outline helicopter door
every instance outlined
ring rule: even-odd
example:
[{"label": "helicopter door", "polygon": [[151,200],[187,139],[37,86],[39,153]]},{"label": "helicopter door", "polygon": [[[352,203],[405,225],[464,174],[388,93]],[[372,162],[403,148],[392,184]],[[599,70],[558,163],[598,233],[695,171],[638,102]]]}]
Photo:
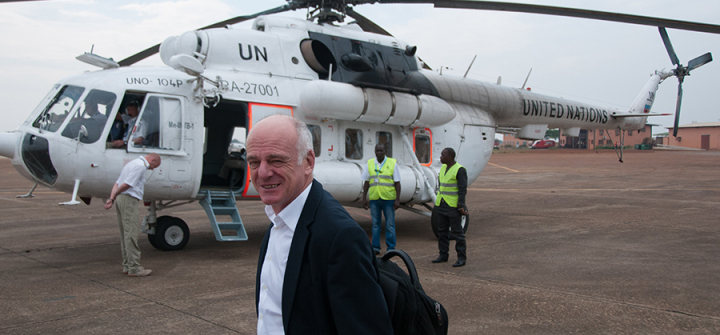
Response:
[{"label": "helicopter door", "polygon": [[[293,116],[293,111],[292,107],[288,106],[253,103],[248,103],[248,134],[256,123],[264,118],[271,115],[280,114],[291,116]],[[244,197],[259,197],[258,193],[254,188],[250,180],[250,174],[246,172],[245,188],[242,195]]]},{"label": "helicopter door", "polygon": [[148,94],[141,111],[136,121],[133,121],[132,132],[128,141],[128,152],[136,152],[141,153],[154,152],[160,154],[167,155],[186,156],[184,140],[185,134],[183,115],[183,101],[180,97],[154,94]]},{"label": "helicopter door", "polygon": [[265,104],[249,103],[249,111],[250,125],[248,131],[259,121],[268,116],[278,114],[282,114],[290,116],[293,116],[293,112],[292,107],[286,106]]},{"label": "helicopter door", "polygon": [[92,193],[99,184],[91,181],[105,180],[106,175],[105,164],[107,159],[103,153],[105,146],[105,141],[101,139],[108,129],[107,125],[112,123],[107,116],[114,115],[112,112],[117,100],[117,94],[97,89],[91,89],[81,102],[79,101],[69,114],[65,115],[67,124],[61,129],[60,134],[64,138],[56,143],[64,143],[62,150],[65,154],[66,159],[54,160],[61,175],[71,180],[79,179],[85,182],[82,188],[83,192]]}]

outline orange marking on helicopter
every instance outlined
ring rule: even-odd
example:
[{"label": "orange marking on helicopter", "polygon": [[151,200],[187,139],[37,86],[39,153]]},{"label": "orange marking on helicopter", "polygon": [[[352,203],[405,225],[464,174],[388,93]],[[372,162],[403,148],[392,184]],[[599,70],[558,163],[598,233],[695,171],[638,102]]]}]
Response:
[{"label": "orange marking on helicopter", "polygon": [[[432,131],[428,128],[414,128],[413,131],[413,151],[415,151],[417,147],[415,142],[416,140],[416,132],[422,135],[427,135],[429,138],[429,142],[432,146],[433,141],[432,138]],[[421,165],[429,167],[432,163],[433,155],[433,151],[431,148],[429,151],[429,159],[428,163],[420,163],[420,166]]]}]

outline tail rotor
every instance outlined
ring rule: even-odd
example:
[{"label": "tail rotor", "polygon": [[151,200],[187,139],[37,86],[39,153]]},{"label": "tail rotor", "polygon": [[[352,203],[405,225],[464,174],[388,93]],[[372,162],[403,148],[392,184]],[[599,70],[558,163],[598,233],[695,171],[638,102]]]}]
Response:
[{"label": "tail rotor", "polygon": [[699,67],[712,61],[712,55],[708,52],[689,61],[687,67],[681,64],[675,52],[665,28],[663,26],[658,28],[664,44],[672,62],[676,67],[672,72],[678,79],[678,92],[676,106],[675,118],[673,132],[673,136],[677,137],[679,122],[679,118],[683,93],[682,86],[685,76],[690,76],[690,71]]}]

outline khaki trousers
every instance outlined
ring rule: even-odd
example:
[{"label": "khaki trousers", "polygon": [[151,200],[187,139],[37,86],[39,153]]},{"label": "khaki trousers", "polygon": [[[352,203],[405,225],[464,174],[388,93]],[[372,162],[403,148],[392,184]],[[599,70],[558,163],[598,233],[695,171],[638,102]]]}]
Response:
[{"label": "khaki trousers", "polygon": [[123,260],[123,271],[127,271],[130,273],[138,272],[141,268],[139,262],[141,254],[138,244],[139,224],[139,211],[138,206],[139,200],[132,197],[126,194],[119,194],[116,198],[116,209],[121,237],[121,249]]}]

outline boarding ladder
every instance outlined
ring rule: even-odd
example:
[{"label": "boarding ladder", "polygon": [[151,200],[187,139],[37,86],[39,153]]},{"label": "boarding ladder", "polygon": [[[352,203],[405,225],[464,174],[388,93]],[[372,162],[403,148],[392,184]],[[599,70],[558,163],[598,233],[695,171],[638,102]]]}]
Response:
[{"label": "boarding ladder", "polygon": [[[246,231],[237,209],[235,196],[233,191],[229,190],[199,190],[198,195],[204,195],[204,198],[199,201],[206,212],[216,237],[217,241],[244,241],[248,239]],[[231,217],[232,222],[218,222],[217,216]],[[227,232],[234,231],[234,234],[223,235],[223,231]]]}]

